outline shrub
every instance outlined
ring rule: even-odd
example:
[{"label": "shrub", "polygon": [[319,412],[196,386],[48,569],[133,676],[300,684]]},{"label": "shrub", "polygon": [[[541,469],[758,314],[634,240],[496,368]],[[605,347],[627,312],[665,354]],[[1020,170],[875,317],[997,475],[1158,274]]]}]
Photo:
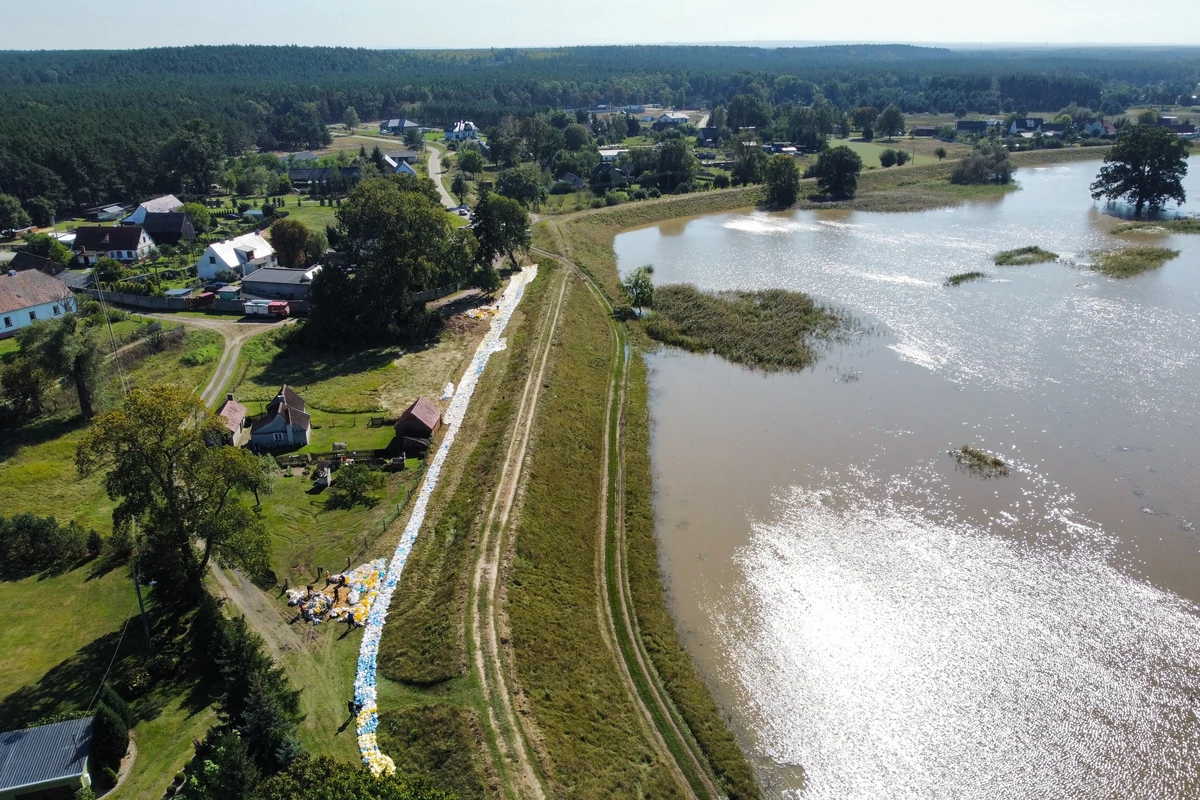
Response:
[{"label": "shrub", "polygon": [[993,183],[1006,185],[1012,181],[1012,168],[1007,150],[1003,146],[981,143],[975,150],[957,163],[952,171],[950,180],[952,184],[969,185]]},{"label": "shrub", "polygon": [[722,174],[717,174],[713,180],[713,186],[717,189],[725,189],[730,187],[730,179],[728,175]]},{"label": "shrub", "polygon": [[889,168],[893,166],[897,163],[897,154],[895,150],[889,148],[882,151],[879,156],[880,163],[885,168]]},{"label": "shrub", "polygon": [[360,504],[374,506],[378,501],[376,495],[383,488],[385,481],[383,474],[363,464],[355,463],[341,468],[332,484],[330,502],[333,507],[350,508]]},{"label": "shrub", "polygon": [[132,711],[128,703],[114,690],[110,684],[104,683],[101,688],[99,698],[101,703],[107,706],[118,714],[127,726],[133,726],[133,718]]},{"label": "shrub", "polygon": [[898,150],[895,152],[896,166],[903,166],[911,160],[911,155],[906,151],[902,150]]},{"label": "shrub", "polygon": [[649,198],[656,199],[661,197],[661,191],[656,187],[649,189],[648,192]]},{"label": "shrub", "polygon": [[589,203],[590,208],[596,209],[605,207],[605,201],[601,198],[595,198]]},{"label": "shrub", "polygon": [[90,556],[98,556],[102,549],[103,544],[102,539],[98,532],[93,529],[88,533],[87,544],[87,549]]},{"label": "shrub", "polygon": [[26,569],[35,570],[63,567],[83,556],[87,549],[90,536],[81,525],[73,521],[64,526],[59,524],[53,516],[42,518],[26,512],[7,518],[0,516],[0,563],[9,569]]},{"label": "shrub", "polygon": [[99,766],[116,770],[128,748],[129,740],[128,727],[119,713],[101,702],[93,719],[92,752]]}]

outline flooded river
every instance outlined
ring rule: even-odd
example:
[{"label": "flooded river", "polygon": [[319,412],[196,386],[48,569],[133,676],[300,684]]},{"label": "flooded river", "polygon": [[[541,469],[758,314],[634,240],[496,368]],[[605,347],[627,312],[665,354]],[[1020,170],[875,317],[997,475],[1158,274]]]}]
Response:
[{"label": "flooded river", "polygon": [[[1021,191],[994,202],[918,214],[816,212],[724,214],[652,227],[618,236],[616,250],[622,271],[653,262],[656,282],[690,282],[707,289],[786,287],[806,291],[853,314],[861,332],[804,373],[765,376],[717,359],[669,350],[650,355],[656,506],[663,567],[677,624],[772,798],[1196,798],[1200,792],[1200,236],[1110,237],[1114,221],[1087,196],[1098,163],[1020,170]],[[1183,254],[1154,273],[1118,282],[1086,270],[1089,251],[1136,241],[1170,246]],[[999,453],[1014,466],[1010,476],[986,480],[959,469],[948,451],[967,443]],[[1078,262],[1004,268],[991,265],[994,252],[1036,244]],[[989,280],[945,288],[947,275],[977,269]],[[1187,192],[1200,201],[1200,159],[1193,157]]]}]

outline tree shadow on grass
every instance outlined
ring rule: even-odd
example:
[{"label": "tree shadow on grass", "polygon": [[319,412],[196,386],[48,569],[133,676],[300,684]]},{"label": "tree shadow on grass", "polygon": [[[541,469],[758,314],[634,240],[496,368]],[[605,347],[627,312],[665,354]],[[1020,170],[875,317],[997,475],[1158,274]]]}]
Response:
[{"label": "tree shadow on grass", "polygon": [[270,386],[288,384],[294,386],[306,386],[333,379],[373,371],[388,365],[395,359],[406,353],[427,349],[427,346],[420,345],[412,348],[391,347],[367,350],[348,354],[296,346],[287,349],[275,356],[264,368],[254,382]]},{"label": "tree shadow on grass", "polygon": [[[131,703],[136,721],[156,719],[176,698],[183,697],[183,707],[190,716],[210,706],[215,698],[213,680],[194,664],[186,652],[187,619],[172,610],[148,608],[147,615],[156,643],[157,655],[150,658],[140,620],[135,613],[119,628],[98,637],[52,668],[35,683],[25,685],[0,700],[0,718],[5,729],[16,729],[60,712],[89,709],[104,677]],[[144,673],[145,679],[136,691],[130,691],[130,676]]]},{"label": "tree shadow on grass", "polygon": [[58,416],[40,419],[12,430],[5,430],[4,435],[0,437],[0,462],[5,461],[14,456],[22,448],[40,445],[76,431],[86,426],[86,421],[80,416],[74,415],[69,418]]}]

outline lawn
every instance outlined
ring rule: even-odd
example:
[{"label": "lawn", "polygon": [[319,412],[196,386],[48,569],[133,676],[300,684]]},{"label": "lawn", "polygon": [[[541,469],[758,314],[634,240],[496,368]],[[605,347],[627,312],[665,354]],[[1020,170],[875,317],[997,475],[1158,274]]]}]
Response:
[{"label": "lawn", "polygon": [[288,219],[296,219],[302,222],[310,228],[323,231],[326,226],[336,225],[336,207],[329,205],[322,206],[317,199],[305,199],[302,206],[296,207],[296,196],[289,196],[284,208],[288,213]]},{"label": "lawn", "polygon": [[[921,150],[929,140],[898,138],[891,142],[884,140],[877,140],[869,143],[854,139],[835,139],[829,141],[830,147],[847,146],[858,154],[863,161],[864,169],[877,168],[882,168],[879,158],[880,154],[886,149],[903,150],[911,155],[916,142],[922,142]],[[923,154],[919,149],[914,159],[909,161],[909,165],[917,166],[926,164],[937,163],[938,159],[933,154]],[[949,150],[950,146],[938,143]]]},{"label": "lawn", "polygon": [[420,395],[437,401],[446,382],[458,380],[480,333],[444,333],[439,341],[424,349],[377,348],[348,354],[300,348],[280,350],[277,331],[271,331],[248,341],[243,347],[231,390],[253,411],[252,403],[273,399],[282,384],[287,383],[297,391],[312,411],[357,415],[361,426],[370,415],[397,415]]}]

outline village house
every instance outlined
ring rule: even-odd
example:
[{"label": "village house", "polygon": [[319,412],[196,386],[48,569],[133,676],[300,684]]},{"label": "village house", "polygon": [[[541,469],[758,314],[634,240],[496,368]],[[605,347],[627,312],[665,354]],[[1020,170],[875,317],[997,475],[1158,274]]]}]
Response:
[{"label": "village house", "polygon": [[313,279],[323,269],[320,264],[307,269],[267,268],[260,269],[246,276],[242,282],[242,291],[251,296],[270,299],[299,300],[307,300]]},{"label": "village house", "polygon": [[75,302],[71,290],[61,281],[36,269],[18,271],[11,269],[0,277],[0,339],[11,337],[19,330],[40,320],[56,318],[75,310]]},{"label": "village house", "polygon": [[936,137],[940,130],[934,126],[915,126],[910,130],[910,135],[914,137]]},{"label": "village house", "polygon": [[688,115],[681,112],[673,111],[664,113],[656,119],[656,124],[661,128],[675,127],[688,123],[689,119]]},{"label": "village house", "polygon": [[35,255],[24,250],[18,250],[5,267],[5,270],[22,271],[31,269],[40,271],[52,276],[59,275],[65,268],[57,262],[47,258]]},{"label": "village house", "polygon": [[698,138],[702,141],[704,145],[711,146],[719,142],[721,134],[720,129],[715,127],[706,127],[699,130]]},{"label": "village house", "polygon": [[95,265],[100,258],[108,257],[124,263],[132,263],[148,258],[155,243],[141,225],[123,225],[114,227],[90,226],[77,228],[75,232],[76,237],[73,243],[76,261],[83,265]]},{"label": "village house", "polygon": [[125,208],[119,205],[110,205],[95,210],[87,215],[99,222],[114,221],[120,220],[125,215]]},{"label": "village house", "polygon": [[0,800],[71,800],[79,790],[90,787],[91,781],[88,769],[88,761],[92,738],[92,716],[0,733]]},{"label": "village house", "polygon": [[247,413],[246,407],[235,400],[233,394],[229,393],[226,400],[217,412],[217,415],[225,425],[227,432],[224,436],[224,443],[236,446],[239,445]]},{"label": "village house", "polygon": [[1008,133],[1013,136],[1028,134],[1030,136],[1041,131],[1044,123],[1044,118],[1019,118],[1014,120]]},{"label": "village house", "polygon": [[257,231],[220,242],[210,244],[197,263],[197,273],[199,278],[207,281],[216,279],[218,273],[231,272],[243,278],[263,268],[275,267],[277,263],[275,252],[272,246]]},{"label": "village house", "polygon": [[173,195],[166,195],[146,201],[138,205],[132,213],[122,221],[122,224],[135,225],[142,225],[147,214],[154,213],[168,213],[178,211],[182,208],[183,203]]},{"label": "village house", "polygon": [[479,129],[473,122],[460,120],[448,126],[444,130],[444,139],[448,142],[452,141],[477,140],[479,137]]},{"label": "village house", "polygon": [[306,403],[289,387],[285,385],[280,388],[278,395],[266,406],[266,414],[254,421],[251,427],[251,443],[254,447],[267,449],[283,447],[307,445],[311,431],[311,418],[306,409]]},{"label": "village house", "polygon": [[1097,119],[1085,120],[1078,123],[1079,132],[1083,135],[1090,138],[1099,138],[1116,136],[1117,130],[1113,124],[1105,120]]},{"label": "village house", "polygon": [[383,156],[386,166],[395,174],[405,174],[417,177],[418,173],[413,166],[417,158],[417,153],[410,151],[403,151],[394,153],[387,153]]},{"label": "village house", "polygon": [[601,163],[614,163],[618,160],[620,156],[629,152],[629,150],[625,148],[617,148],[615,149],[600,149],[599,154],[601,159]]},{"label": "village house", "polygon": [[390,119],[381,122],[379,126],[379,132],[382,134],[393,134],[402,135],[411,130],[419,130],[420,126],[418,123],[407,119]]},{"label": "village house", "polygon": [[157,246],[168,245],[174,246],[184,241],[190,243],[194,241],[196,234],[194,226],[188,216],[181,212],[152,212],[146,214],[142,226]]},{"label": "village house", "polygon": [[989,125],[988,121],[984,120],[957,120],[955,124],[955,133],[958,135],[984,135],[988,132]]},{"label": "village house", "polygon": [[557,179],[568,184],[576,191],[579,191],[585,188],[586,185],[582,178],[572,172],[565,172]]}]

